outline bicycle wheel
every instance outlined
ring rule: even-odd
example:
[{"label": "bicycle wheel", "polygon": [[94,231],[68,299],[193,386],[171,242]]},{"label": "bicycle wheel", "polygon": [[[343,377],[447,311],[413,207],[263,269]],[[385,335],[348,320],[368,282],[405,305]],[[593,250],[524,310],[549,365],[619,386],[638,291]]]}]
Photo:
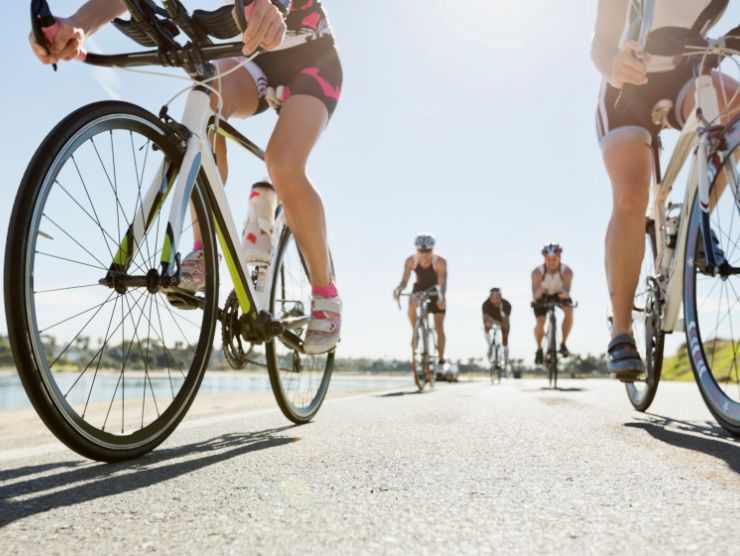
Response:
[{"label": "bicycle wheel", "polygon": [[632,383],[625,384],[626,391],[629,399],[634,408],[643,412],[649,408],[656,394],[661,374],[664,346],[665,333],[661,330],[659,296],[659,288],[653,277],[655,273],[654,265],[657,252],[654,221],[648,220],[646,227],[646,246],[642,269],[633,303],[633,331],[639,353],[645,364],[645,373],[640,376]]},{"label": "bicycle wheel", "polygon": [[557,351],[556,328],[556,322],[553,314],[549,317],[548,338],[548,344],[547,361],[549,384],[551,388],[557,389],[557,373],[558,369],[557,362]]},{"label": "bicycle wheel", "polygon": [[[737,336],[740,324],[734,321],[740,317],[739,301],[740,287],[738,275],[731,272],[740,266],[739,232],[740,223],[735,222],[740,218],[739,177],[740,145],[736,142],[713,184],[710,197],[711,210],[706,221],[697,198],[693,203],[686,242],[686,256],[684,266],[684,287],[683,292],[685,327],[688,354],[696,381],[705,403],[720,425],[733,435],[740,437],[740,343]],[[714,253],[718,263],[726,260],[727,266],[714,273],[708,268],[702,233],[703,224],[709,227]]]},{"label": "bicycle wheel", "polygon": [[[130,263],[118,266],[132,276],[157,272],[171,202],[170,187],[176,177],[181,154],[171,133],[157,118],[135,105],[119,102],[102,102],[83,107],[65,118],[45,139],[32,159],[20,185],[10,221],[5,259],[5,303],[9,336],[20,378],[33,406],[48,428],[67,446],[85,457],[110,462],[136,458],[157,446],[175,429],[194,399],[207,364],[216,323],[218,271],[213,229],[199,184],[194,188],[191,203],[202,230],[205,289],[194,297],[196,310],[173,307],[158,287],[113,287],[101,285],[121,248],[135,251]],[[146,233],[135,246],[129,230],[134,216],[145,211],[143,198],[150,183],[160,187],[148,211]],[[182,238],[183,245],[193,241],[191,225]]]},{"label": "bicycle wheel", "polygon": [[428,341],[427,337],[428,331],[423,320],[421,319],[417,321],[416,340],[414,349],[412,365],[412,369],[414,380],[419,392],[422,392],[427,382],[427,375],[429,364],[429,354],[427,349]]},{"label": "bicycle wheel", "polygon": [[[271,386],[278,405],[286,418],[297,424],[307,423],[316,415],[324,400],[329,387],[334,366],[335,354],[334,350],[321,355],[309,355],[296,350],[278,337],[273,339],[266,344],[266,356]],[[286,227],[281,236],[276,255],[270,295],[270,311],[274,319],[310,317],[312,289],[306,264],[292,233]],[[305,335],[305,328],[292,331],[300,336]]]}]

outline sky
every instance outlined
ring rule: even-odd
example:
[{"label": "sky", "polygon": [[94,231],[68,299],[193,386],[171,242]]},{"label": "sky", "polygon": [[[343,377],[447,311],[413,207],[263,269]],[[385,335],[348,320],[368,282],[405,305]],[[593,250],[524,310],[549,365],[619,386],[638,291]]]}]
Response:
[{"label": "sky", "polygon": [[[484,350],[480,306],[491,286],[499,286],[512,304],[511,357],[533,358],[530,272],[542,262],[541,246],[554,241],[564,246],[563,261],[575,271],[572,294],[579,304],[569,348],[575,352],[602,353],[608,340],[608,300],[603,264],[603,238],[610,212],[610,189],[595,135],[594,112],[600,78],[589,57],[596,0],[470,0],[452,9],[449,0],[375,0],[371,2],[325,0],[343,62],[344,80],[341,103],[310,161],[309,172],[325,203],[332,249],[345,308],[341,356],[407,357],[411,331],[405,315],[392,300],[392,291],[400,279],[405,258],[414,252],[413,238],[422,231],[436,235],[438,253],[447,259],[449,270],[447,329],[449,358],[482,357]],[[17,186],[36,147],[57,122],[80,105],[108,98],[121,98],[155,111],[184,85],[179,81],[96,68],[79,63],[63,64],[57,74],[35,62],[28,46],[28,2],[11,2],[5,8],[0,41],[4,53],[0,65],[9,82],[3,89],[5,136],[0,154],[5,187],[0,188],[0,227],[6,230]],[[243,221],[250,184],[266,174],[263,166],[241,154],[232,157],[228,191],[237,223]],[[139,47],[110,28],[95,36],[88,50],[109,53],[134,51]],[[264,146],[276,119],[272,113],[234,123],[248,136]],[[714,34],[724,32],[740,19],[740,2],[733,2]],[[51,0],[56,15],[68,15],[81,3],[74,0]],[[188,0],[188,8],[214,8],[226,2]],[[177,114],[183,105],[175,104],[171,113]],[[6,332],[4,314],[0,329]]]}]

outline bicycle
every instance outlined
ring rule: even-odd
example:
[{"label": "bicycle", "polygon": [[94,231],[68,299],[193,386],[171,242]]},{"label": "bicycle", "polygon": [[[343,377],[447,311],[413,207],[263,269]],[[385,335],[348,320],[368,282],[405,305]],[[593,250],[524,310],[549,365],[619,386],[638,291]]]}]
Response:
[{"label": "bicycle", "polygon": [[401,293],[397,299],[400,310],[400,297],[413,297],[417,299],[416,317],[416,327],[414,331],[412,370],[414,380],[419,392],[423,392],[427,385],[430,389],[434,389],[438,366],[436,355],[437,348],[435,331],[429,322],[429,305],[439,298],[439,290],[436,286],[417,293]]},{"label": "bicycle", "polygon": [[[740,65],[733,57],[740,54],[740,26],[718,40],[709,40],[690,30],[665,29],[662,39],[665,46],[650,53],[655,55],[695,58],[696,77],[695,108],[684,125],[663,177],[659,172],[651,187],[651,201],[646,220],[646,245],[648,254],[634,302],[633,319],[638,348],[645,363],[646,371],[636,382],[625,384],[629,400],[638,411],[646,411],[654,399],[661,376],[665,335],[684,329],[693,375],[706,405],[719,424],[732,435],[740,435],[740,396],[731,394],[740,384],[730,296],[738,296],[732,278],[740,274],[740,267],[735,259],[737,242],[733,224],[739,210],[740,184],[737,165],[740,154],[740,120],[737,115],[727,124],[720,124],[719,94],[728,100],[724,91],[715,87],[711,74],[726,57]],[[671,203],[668,198],[681,170],[690,158],[690,170],[682,204]],[[653,120],[664,124],[669,107],[665,102],[654,109]],[[731,107],[737,98],[731,98],[727,104]],[[683,305],[683,319],[678,316]],[[722,350],[729,352],[723,360]],[[727,308],[721,307],[726,298]],[[711,297],[717,289],[716,299]]]},{"label": "bicycle", "polygon": [[485,334],[486,342],[488,346],[487,353],[487,358],[489,365],[489,372],[492,385],[493,384],[502,382],[502,378],[505,372],[505,364],[503,354],[503,346],[500,340],[501,329],[500,324],[494,321],[491,330],[491,335]]},{"label": "bicycle", "polygon": [[536,302],[532,302],[531,307],[539,306],[546,309],[546,325],[545,336],[547,344],[544,356],[545,364],[548,376],[548,384],[550,388],[557,389],[558,373],[558,356],[556,308],[561,308],[565,305],[575,308],[578,305],[570,299],[565,300],[556,295],[545,295]]},{"label": "bicycle", "polygon": [[[51,432],[69,448],[88,458],[111,462],[132,459],[152,450],[170,435],[187,412],[199,388],[211,354],[217,320],[221,322],[224,351],[232,367],[247,364],[251,346],[262,344],[272,390],[283,415],[296,424],[306,423],[316,415],[326,395],[334,366],[334,351],[316,357],[304,354],[302,337],[310,318],[311,289],[306,264],[280,209],[276,215],[272,262],[268,266],[247,264],[208,138],[219,133],[262,161],[265,152],[223,120],[210,106],[211,83],[218,78],[212,60],[241,55],[242,42],[215,43],[210,39],[237,37],[245,27],[243,0],[213,11],[195,10],[191,15],[178,0],[163,0],[163,9],[148,0],[124,0],[132,19],[113,21],[114,26],[148,51],[109,55],[88,53],[84,61],[90,65],[122,68],[151,65],[183,68],[192,79],[181,123],[169,116],[166,104],[157,116],[133,104],[116,101],[96,102],[71,113],[52,130],[33,156],[20,185],[10,221],[5,262],[5,299],[9,336],[20,377],[33,406]],[[201,231],[206,285],[195,294],[180,288],[180,246],[193,239],[195,222],[184,225],[189,205]],[[77,374],[71,372],[67,354],[77,338],[99,333],[98,349]],[[32,1],[33,30],[39,42],[56,22],[45,0]],[[219,246],[235,288],[223,308],[219,308]],[[60,336],[58,350],[41,339],[50,331]],[[184,45],[174,39],[181,32],[189,39]],[[311,40],[297,35],[290,40]]]}]

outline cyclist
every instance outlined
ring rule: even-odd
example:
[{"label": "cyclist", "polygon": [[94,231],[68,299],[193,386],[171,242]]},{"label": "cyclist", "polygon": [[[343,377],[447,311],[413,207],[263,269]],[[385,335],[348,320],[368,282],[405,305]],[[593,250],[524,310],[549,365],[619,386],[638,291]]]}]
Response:
[{"label": "cyclist", "polygon": [[533,308],[536,320],[536,324],[534,332],[537,346],[535,357],[535,364],[542,364],[544,360],[541,343],[545,333],[545,323],[547,312],[546,304],[550,301],[556,301],[564,313],[564,319],[562,325],[562,339],[559,350],[560,354],[564,357],[569,357],[569,351],[566,344],[573,325],[573,308],[571,303],[570,292],[574,272],[566,265],[561,262],[562,247],[557,244],[547,244],[541,251],[544,258],[544,263],[533,270],[531,276],[533,299]]},{"label": "cyclist", "polygon": [[495,322],[500,326],[502,334],[502,342],[504,357],[504,366],[508,364],[509,351],[508,348],[508,340],[510,329],[510,318],[512,307],[509,301],[503,298],[500,288],[494,287],[490,289],[489,296],[482,304],[482,317],[489,351],[487,355],[491,356],[492,345],[491,330]]},{"label": "cyclist", "polygon": [[[321,0],[255,0],[244,10],[248,25],[243,37],[245,55],[261,48],[265,51],[244,69],[223,77],[221,85],[224,117],[246,117],[263,112],[271,104],[279,108],[279,117],[266,151],[266,162],[272,182],[285,210],[286,217],[306,259],[313,288],[312,316],[304,343],[306,353],[320,353],[332,350],[339,340],[342,306],[331,270],[328,251],[324,210],[321,198],[305,174],[307,161],[320,135],[329,122],[339,100],[342,82],[342,68]],[[58,19],[59,31],[50,39],[50,52],[36,42],[31,33],[31,45],[35,54],[45,65],[76,58],[82,53],[84,40],[104,25],[128,10],[121,0],[88,0],[71,18]],[[197,234],[193,251],[183,260],[182,277],[184,286],[199,290],[203,282],[201,247]],[[225,138],[219,136],[214,145],[222,177],[227,175]],[[312,40],[294,47],[285,42],[286,30],[310,33]],[[223,72],[236,66],[241,59],[221,60],[217,68]],[[268,198],[274,193],[263,184],[253,191]],[[255,242],[250,242],[248,225],[246,247],[259,249]],[[214,108],[217,104],[216,95],[212,95]]]},{"label": "cyclist", "polygon": [[[680,58],[649,57],[642,53],[646,43],[657,39],[653,32],[661,27],[681,27],[705,34],[716,24],[729,5],[729,0],[600,0],[592,49],[593,62],[604,77],[599,98],[596,121],[604,162],[612,184],[613,206],[606,237],[606,270],[613,315],[612,338],[608,346],[608,368],[622,381],[633,382],[644,369],[632,332],[632,317],[633,300],[644,254],[645,218],[650,181],[657,169],[660,126],[653,123],[652,112],[658,101],[673,103],[667,121],[678,130],[693,109],[694,97],[693,70],[688,60]],[[721,112],[726,110],[725,99],[732,99],[738,85],[728,77],[714,73],[715,87],[724,86],[727,94],[719,99]],[[626,40],[630,36],[641,36],[643,41]]]},{"label": "cyclist", "polygon": [[[445,258],[434,254],[435,240],[433,236],[426,234],[416,236],[415,243],[417,253],[406,258],[402,279],[400,283],[394,291],[394,297],[398,298],[407,285],[409,279],[412,272],[417,276],[412,291],[414,295],[432,288],[436,287],[438,292],[433,298],[428,311],[434,316],[434,323],[437,336],[437,344],[439,363],[444,369],[446,364],[445,355],[445,344],[446,340],[444,328],[446,309],[447,266]],[[416,312],[419,300],[418,296],[412,295],[409,302],[408,315],[413,330],[412,343],[412,351],[416,345]]]}]

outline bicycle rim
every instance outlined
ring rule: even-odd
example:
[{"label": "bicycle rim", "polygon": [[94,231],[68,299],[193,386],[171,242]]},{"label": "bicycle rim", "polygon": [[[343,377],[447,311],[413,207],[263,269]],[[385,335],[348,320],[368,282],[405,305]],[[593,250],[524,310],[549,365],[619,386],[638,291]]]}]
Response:
[{"label": "bicycle rim", "polygon": [[[190,198],[203,227],[205,290],[197,295],[199,309],[187,310],[170,305],[163,292],[132,287],[120,292],[100,284],[124,242],[135,214],[144,211],[144,196],[151,183],[163,184],[157,203],[160,210],[150,213],[147,232],[135,246],[138,250],[127,268],[131,276],[158,270],[171,196],[166,194],[177,173],[178,154],[159,121],[144,110],[126,103],[111,102],[93,104],[70,115],[46,139],[32,161],[19,191],[11,223],[5,266],[6,310],[10,335],[21,379],[34,407],[52,432],[72,449],[89,458],[112,462],[132,458],[152,449],[172,432],[189,407],[201,382],[213,338],[217,303],[217,267],[213,233],[199,186]],[[192,241],[192,227],[182,235],[183,246]]]},{"label": "bicycle rim", "polygon": [[[267,362],[272,389],[278,404],[285,417],[297,424],[302,424],[311,420],[319,410],[328,391],[334,366],[335,351],[318,355],[310,355],[297,351],[277,337],[266,344]],[[282,235],[275,260],[270,299],[270,310],[274,319],[310,317],[312,290],[307,267],[292,233],[286,228]],[[302,328],[292,332],[304,338],[306,330]]]},{"label": "bicycle rim", "polygon": [[658,292],[657,284],[653,278],[655,273],[654,263],[657,250],[654,225],[651,220],[646,227],[646,242],[641,273],[633,304],[633,332],[638,351],[645,365],[645,372],[632,383],[625,384],[626,391],[631,404],[639,411],[646,411],[651,404],[657,391],[662,367],[665,334],[660,328],[660,308],[658,304]]},{"label": "bicycle rim", "polygon": [[[740,310],[737,305],[740,300],[740,282],[737,274],[724,277],[718,275],[712,276],[707,268],[702,229],[703,214],[699,207],[698,199],[694,199],[686,244],[686,257],[684,267],[684,310],[688,355],[697,384],[708,408],[723,427],[736,436],[740,435],[740,344],[738,336],[740,329]],[[719,172],[711,190],[710,202],[712,206],[708,222],[717,247],[715,254],[721,254],[718,259],[724,258],[734,269],[740,266],[740,221],[739,174],[740,146],[736,145]],[[720,187],[722,175],[727,181],[727,186]]]}]

